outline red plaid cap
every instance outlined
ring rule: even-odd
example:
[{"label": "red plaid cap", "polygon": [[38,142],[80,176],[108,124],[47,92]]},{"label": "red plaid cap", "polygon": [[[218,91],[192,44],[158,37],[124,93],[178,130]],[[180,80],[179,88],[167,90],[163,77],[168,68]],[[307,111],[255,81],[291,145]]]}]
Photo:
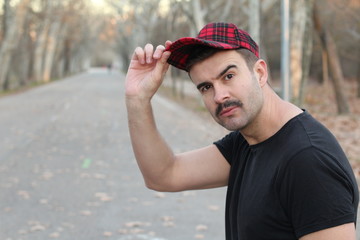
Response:
[{"label": "red plaid cap", "polygon": [[259,57],[258,46],[248,33],[240,29],[236,25],[229,23],[209,23],[201,30],[196,38],[187,37],[178,39],[166,50],[172,52],[168,59],[168,63],[180,69],[187,71],[186,66],[187,60],[194,47],[198,45],[203,45],[215,48],[222,49],[236,49],[243,48],[247,49]]}]

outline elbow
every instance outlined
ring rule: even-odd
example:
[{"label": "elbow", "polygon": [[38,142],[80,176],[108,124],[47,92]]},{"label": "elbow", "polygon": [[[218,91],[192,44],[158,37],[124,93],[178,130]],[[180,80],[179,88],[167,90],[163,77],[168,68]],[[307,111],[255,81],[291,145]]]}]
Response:
[{"label": "elbow", "polygon": [[144,180],[146,181],[144,182],[146,187],[151,190],[158,191],[159,191],[158,186],[157,185],[152,183],[152,182]]},{"label": "elbow", "polygon": [[153,190],[159,192],[178,192],[182,190],[173,186],[166,184],[157,184],[153,182],[149,181],[145,181],[145,185],[148,189]]}]

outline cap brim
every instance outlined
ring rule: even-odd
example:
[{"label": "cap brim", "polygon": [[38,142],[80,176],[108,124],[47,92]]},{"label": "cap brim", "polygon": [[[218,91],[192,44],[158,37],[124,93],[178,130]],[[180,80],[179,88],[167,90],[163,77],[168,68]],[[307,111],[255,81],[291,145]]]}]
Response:
[{"label": "cap brim", "polygon": [[241,47],[237,45],[233,45],[225,43],[205,40],[197,38],[185,37],[186,38],[181,38],[176,41],[166,49],[166,51],[170,51],[171,53],[170,57],[168,58],[167,62],[177,68],[187,71],[186,66],[187,60],[190,54],[193,50],[193,48],[200,45],[207,46],[214,48],[223,49],[237,49]]}]

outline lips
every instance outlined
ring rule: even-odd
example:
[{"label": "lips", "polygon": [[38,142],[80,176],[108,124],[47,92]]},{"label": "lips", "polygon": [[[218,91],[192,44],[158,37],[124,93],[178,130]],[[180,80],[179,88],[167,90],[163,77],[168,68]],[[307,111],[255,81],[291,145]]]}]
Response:
[{"label": "lips", "polygon": [[227,116],[232,115],[236,108],[243,106],[241,105],[243,104],[239,101],[235,100],[236,101],[232,100],[234,101],[227,101],[222,104],[219,104],[216,110],[216,116]]},{"label": "lips", "polygon": [[223,117],[226,117],[232,115],[235,110],[237,107],[238,106],[232,106],[234,107],[229,107],[222,110],[219,115]]}]

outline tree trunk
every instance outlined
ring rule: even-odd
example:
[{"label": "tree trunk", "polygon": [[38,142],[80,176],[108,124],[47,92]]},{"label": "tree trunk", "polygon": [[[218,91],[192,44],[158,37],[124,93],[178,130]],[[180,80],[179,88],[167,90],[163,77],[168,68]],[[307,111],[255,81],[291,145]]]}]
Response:
[{"label": "tree trunk", "polygon": [[60,21],[59,19],[55,19],[55,20],[51,25],[49,30],[49,34],[47,40],[47,45],[45,58],[44,63],[43,78],[42,78],[44,82],[49,82],[51,79],[51,74],[54,58],[56,51],[57,40],[61,25]]},{"label": "tree trunk", "polygon": [[33,68],[34,78],[36,82],[42,82],[43,80],[43,76],[44,56],[46,48],[46,41],[49,27],[48,22],[46,19],[44,24],[43,22],[43,26],[41,29],[38,37],[36,43],[35,51],[34,56],[34,63]]},{"label": "tree trunk", "polygon": [[46,41],[50,26],[51,6],[50,0],[43,0],[42,2],[42,6],[44,10],[44,15],[40,25],[38,29],[37,34],[36,43],[34,53],[34,61],[33,68],[34,80],[39,83],[43,82],[44,57],[45,55],[47,43]]},{"label": "tree trunk", "polygon": [[326,34],[325,41],[326,47],[328,51],[328,58],[332,75],[332,80],[336,97],[337,102],[338,112],[340,114],[346,114],[350,112],[348,104],[345,96],[342,90],[343,88],[344,79],[342,70],[339,58],[337,52],[336,45],[331,35],[327,32]]},{"label": "tree trunk", "polygon": [[227,0],[223,9],[223,12],[222,12],[220,17],[219,18],[220,21],[225,22],[226,22],[227,19],[229,15],[232,8],[233,2],[233,0]]},{"label": "tree trunk", "polygon": [[7,30],[6,35],[2,43],[0,51],[0,88],[2,89],[10,68],[11,59],[12,57],[13,51],[17,46],[18,41],[19,43],[19,36],[22,28],[24,24],[25,18],[28,11],[28,6],[31,0],[23,0],[18,3],[15,14],[13,18],[12,23],[7,26],[9,27]]},{"label": "tree trunk", "polygon": [[[30,71],[29,73],[32,56],[32,41],[30,36],[29,33],[30,32],[29,15],[28,15],[24,29],[21,37],[19,38],[21,39],[18,46],[18,50],[16,56],[13,57],[13,61],[12,62],[13,66],[12,69],[16,71],[16,75],[15,79],[12,80],[15,82],[16,87],[20,86],[24,86],[28,83],[30,76]],[[21,65],[20,65],[16,63],[21,62]]]},{"label": "tree trunk", "polygon": [[195,29],[196,34],[198,32],[204,27],[205,23],[203,14],[201,6],[200,0],[192,0],[193,13],[194,15],[195,25],[196,31]]},{"label": "tree trunk", "polygon": [[314,21],[315,25],[320,37],[321,42],[324,48],[327,52],[327,56],[331,74],[331,79],[336,98],[338,114],[346,114],[350,112],[348,104],[345,96],[342,90],[344,81],[342,70],[335,43],[331,35],[326,27],[322,25],[319,14],[315,3],[314,16]]},{"label": "tree trunk", "polygon": [[328,54],[326,50],[324,45],[322,45],[322,81],[323,85],[327,85],[329,82],[329,73],[328,58]]},{"label": "tree trunk", "polygon": [[306,19],[306,9],[307,7],[306,0],[298,0],[293,2],[293,10],[292,8],[293,16],[290,37],[291,40],[290,45],[290,66],[292,85],[292,99],[295,104],[299,104],[300,89],[301,81],[303,74],[303,57],[304,41],[304,37],[306,26],[306,21],[303,20]]},{"label": "tree trunk", "polygon": [[262,0],[261,4],[262,6],[261,5],[261,10],[262,14],[266,14],[271,8],[272,10],[272,8],[278,0]]},{"label": "tree trunk", "polygon": [[68,30],[68,26],[64,23],[63,19],[61,19],[61,25],[57,39],[58,44],[57,45],[55,54],[53,62],[52,78],[63,78],[65,73],[64,71],[65,55],[64,57],[65,50],[64,52],[66,34]]},{"label": "tree trunk", "polygon": [[249,15],[248,13],[249,21],[249,33],[253,40],[260,46],[260,32],[261,28],[260,21],[260,4],[259,0],[250,0],[249,3]]},{"label": "tree trunk", "polygon": [[2,30],[2,38],[3,40],[6,36],[7,30],[11,20],[10,15],[10,0],[4,0],[3,7],[3,13]]},{"label": "tree trunk", "polygon": [[298,106],[302,106],[304,101],[305,95],[305,91],[310,71],[311,61],[313,46],[313,23],[312,16],[313,12],[314,0],[306,0],[306,22],[304,36],[303,50],[302,53],[303,54],[302,61],[302,76],[300,81],[300,85],[298,101]]},{"label": "tree trunk", "polygon": [[358,49],[358,63],[359,65],[357,69],[357,77],[356,75],[357,79],[357,97],[360,98],[360,46]]}]

